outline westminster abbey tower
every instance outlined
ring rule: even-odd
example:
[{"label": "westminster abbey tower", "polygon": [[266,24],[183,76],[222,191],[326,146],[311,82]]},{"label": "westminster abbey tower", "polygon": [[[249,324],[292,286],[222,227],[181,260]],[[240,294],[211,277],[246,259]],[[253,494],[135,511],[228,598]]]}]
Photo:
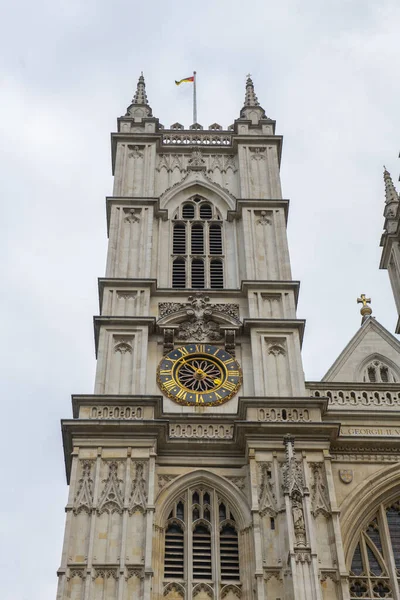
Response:
[{"label": "westminster abbey tower", "polygon": [[[112,136],[113,196],[107,198],[108,253],[105,277],[99,280],[100,314],[94,319],[97,366],[94,395],[73,395],[73,418],[62,421],[62,426],[69,494],[57,600],[348,600],[358,598],[400,598],[400,343],[371,315],[368,297],[360,295],[362,324],[320,383],[304,381],[301,352],[305,322],[296,316],[299,282],[292,280],[286,230],[289,202],[281,196],[280,171],[282,139],[257,99],[251,77],[247,79],[244,105],[233,125],[225,129],[215,122],[206,129],[196,122],[187,129],[177,122],[166,130],[152,114],[141,75],[133,100]],[[397,260],[398,246],[385,237],[387,260]],[[398,196],[387,172],[386,192],[398,208]]]}]

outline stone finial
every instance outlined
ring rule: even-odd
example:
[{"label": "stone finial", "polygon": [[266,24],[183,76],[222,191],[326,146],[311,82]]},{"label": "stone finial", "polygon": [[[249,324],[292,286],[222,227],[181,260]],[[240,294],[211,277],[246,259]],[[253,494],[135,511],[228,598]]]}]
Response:
[{"label": "stone finial", "polygon": [[137,87],[136,91],[132,100],[133,105],[134,104],[142,104],[147,105],[148,103],[146,91],[145,86],[145,82],[144,77],[142,72],[138,80]]},{"label": "stone finial", "polygon": [[264,110],[260,104],[257,97],[255,93],[253,81],[250,75],[247,75],[246,86],[245,99],[243,107],[240,112],[240,117],[251,121],[253,125],[257,125],[261,119],[267,118]]},{"label": "stone finial", "polygon": [[139,121],[142,117],[152,117],[152,110],[148,103],[147,97],[144,77],[142,72],[138,80],[136,91],[133,97],[131,105],[128,107],[126,116],[137,117]]},{"label": "stone finial", "polygon": [[250,107],[259,106],[259,103],[256,95],[254,89],[254,85],[250,74],[247,75],[246,88],[244,107]]},{"label": "stone finial", "polygon": [[387,205],[393,202],[399,202],[399,197],[396,190],[392,179],[390,174],[384,165],[384,173],[383,178],[384,176],[385,190],[385,201]]},{"label": "stone finial", "polygon": [[361,324],[363,324],[372,313],[371,307],[367,305],[371,302],[371,298],[367,298],[365,294],[361,294],[359,298],[357,298],[357,303],[361,303],[362,305],[361,309],[360,310],[360,314],[362,315],[362,319]]}]

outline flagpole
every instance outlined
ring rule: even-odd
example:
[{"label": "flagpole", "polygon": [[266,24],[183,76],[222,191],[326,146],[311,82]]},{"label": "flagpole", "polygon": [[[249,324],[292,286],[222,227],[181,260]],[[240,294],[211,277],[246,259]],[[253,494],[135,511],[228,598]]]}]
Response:
[{"label": "flagpole", "polygon": [[193,74],[194,79],[193,84],[194,82],[193,91],[193,124],[197,123],[197,105],[196,86],[196,71],[194,71]]}]

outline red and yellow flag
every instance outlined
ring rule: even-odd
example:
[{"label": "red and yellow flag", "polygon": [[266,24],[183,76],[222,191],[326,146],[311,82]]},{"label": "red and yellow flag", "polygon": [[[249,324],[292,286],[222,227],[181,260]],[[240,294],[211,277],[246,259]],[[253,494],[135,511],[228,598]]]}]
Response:
[{"label": "red and yellow flag", "polygon": [[175,79],[175,84],[178,85],[185,82],[194,82],[194,76],[189,77],[185,78],[184,78],[179,81],[176,81]]}]

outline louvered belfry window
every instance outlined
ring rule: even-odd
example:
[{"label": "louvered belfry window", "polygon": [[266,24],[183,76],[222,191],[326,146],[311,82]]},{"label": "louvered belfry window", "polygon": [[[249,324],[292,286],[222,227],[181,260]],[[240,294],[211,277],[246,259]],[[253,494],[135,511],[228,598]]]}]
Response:
[{"label": "louvered belfry window", "polygon": [[[400,586],[400,499],[388,505],[381,504],[375,514],[361,533],[354,551],[350,568],[350,599],[362,598],[370,600],[377,598],[385,598],[389,600],[395,600],[396,595],[393,589],[393,584],[396,580]],[[386,531],[389,534],[387,538]]]},{"label": "louvered belfry window", "polygon": [[221,500],[215,490],[200,487],[186,490],[172,508],[165,526],[164,557],[164,579],[166,583],[175,581],[187,586],[189,581],[193,585],[200,582],[240,585],[239,550],[239,541],[236,523],[230,507],[225,501]]},{"label": "louvered belfry window", "polygon": [[174,216],[172,240],[172,288],[192,288],[199,289],[203,288],[220,289],[224,288],[224,273],[223,234],[221,217],[213,205],[197,196],[182,205]]}]

